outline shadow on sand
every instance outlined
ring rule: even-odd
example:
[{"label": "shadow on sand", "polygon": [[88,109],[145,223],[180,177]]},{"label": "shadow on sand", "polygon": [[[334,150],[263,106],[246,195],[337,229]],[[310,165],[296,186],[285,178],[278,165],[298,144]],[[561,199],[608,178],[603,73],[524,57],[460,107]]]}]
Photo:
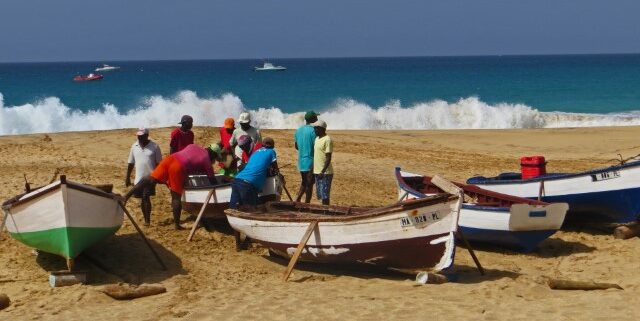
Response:
[{"label": "shadow on sand", "polygon": [[[354,264],[350,265],[342,264],[325,264],[302,262],[298,261],[294,269],[303,271],[336,276],[348,276],[363,279],[377,279],[400,280],[414,280],[418,270],[413,273],[408,271],[400,271],[372,265],[360,264]],[[452,268],[439,272],[448,278],[450,282],[461,283],[477,283],[499,279],[506,277],[514,279],[520,275],[514,272],[491,269],[485,269],[485,274],[483,277],[474,266],[467,266],[454,264]],[[263,256],[266,260],[283,265],[282,272],[285,270],[289,260],[270,252],[273,254]],[[291,279],[292,282],[303,282],[315,278],[314,276],[307,276],[297,279]]]},{"label": "shadow on sand", "polygon": [[[109,238],[84,251],[75,261],[74,270],[89,272],[89,283],[94,285],[107,284],[117,282],[125,282],[134,284],[147,283],[157,283],[176,275],[188,273],[183,269],[181,259],[160,244],[149,238],[150,244],[156,251],[168,269],[164,271],[142,239],[137,233],[117,235]],[[59,256],[42,252],[39,252],[36,262],[45,270],[50,271],[66,270],[66,260]]]},{"label": "shadow on sand", "polygon": [[[543,257],[553,257],[566,256],[578,253],[586,253],[594,251],[596,248],[588,246],[579,242],[566,241],[558,238],[548,238],[540,243],[533,251],[527,252],[520,251],[499,246],[494,244],[473,242],[471,245],[474,250],[511,255],[525,255]],[[458,244],[457,246],[466,250],[465,244]]]}]

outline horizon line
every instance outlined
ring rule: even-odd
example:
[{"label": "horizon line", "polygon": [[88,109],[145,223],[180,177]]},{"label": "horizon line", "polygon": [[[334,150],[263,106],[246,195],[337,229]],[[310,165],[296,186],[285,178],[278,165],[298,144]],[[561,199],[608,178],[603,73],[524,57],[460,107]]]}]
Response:
[{"label": "horizon line", "polygon": [[452,58],[495,57],[540,57],[563,56],[609,56],[640,55],[640,52],[621,52],[617,53],[565,53],[543,54],[493,54],[445,55],[409,55],[387,56],[337,56],[315,57],[275,57],[267,59],[263,58],[248,57],[236,58],[181,58],[175,59],[165,58],[139,59],[104,59],[96,60],[92,59],[82,60],[70,60],[10,61],[0,61],[0,64],[57,63],[80,63],[121,62],[164,62],[201,61],[252,61],[259,60],[263,61],[270,60],[308,60],[331,59],[373,59],[396,58]]}]

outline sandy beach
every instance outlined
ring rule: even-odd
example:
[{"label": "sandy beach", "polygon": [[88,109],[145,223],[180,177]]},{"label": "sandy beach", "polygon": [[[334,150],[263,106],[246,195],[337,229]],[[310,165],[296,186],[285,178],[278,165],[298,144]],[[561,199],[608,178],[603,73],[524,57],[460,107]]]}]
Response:
[{"label": "sandy beach", "polygon": [[[331,320],[525,320],[635,320],[640,313],[640,237],[618,241],[606,230],[578,226],[557,233],[542,243],[533,253],[521,254],[494,247],[480,246],[475,249],[488,274],[479,276],[466,249],[458,247],[454,267],[448,272],[456,281],[440,285],[419,285],[405,275],[303,264],[293,272],[289,282],[280,280],[287,263],[268,256],[267,250],[254,246],[247,251],[236,252],[233,237],[227,229],[212,230],[198,229],[194,242],[186,243],[187,231],[174,231],[172,224],[169,193],[166,187],[158,185],[158,195],[153,200],[152,226],[143,229],[168,266],[168,271],[161,271],[128,221],[115,236],[86,251],[109,269],[109,273],[82,259],[77,262],[79,266],[90,271],[91,284],[52,288],[48,284],[48,271],[64,269],[64,260],[46,255],[35,256],[32,250],[14,240],[5,232],[0,235],[0,293],[8,294],[13,304],[0,312],[0,320]],[[640,127],[586,128],[511,130],[352,131],[327,131],[335,143],[332,203],[346,205],[383,205],[395,201],[396,191],[393,169],[398,165],[412,172],[443,175],[452,180],[462,181],[473,175],[495,175],[503,171],[519,171],[519,157],[525,155],[545,155],[549,171],[576,171],[616,164],[617,154],[628,157],[640,154]],[[124,177],[129,149],[135,138],[133,129],[0,137],[0,178],[0,199],[5,200],[23,191],[25,174],[34,187],[47,184],[58,171],[74,181],[98,184],[112,183],[116,192],[125,192]],[[291,130],[264,130],[262,135],[275,138],[278,160],[290,191],[296,193],[299,182]],[[168,293],[129,301],[115,301],[99,291],[102,286],[123,281],[164,284]],[[552,291],[545,283],[549,277],[620,284],[625,290],[581,291]],[[196,127],[194,131],[198,145],[218,141],[217,128]],[[150,137],[167,153],[170,128],[152,129]],[[127,206],[141,223],[142,217],[137,200],[132,199]],[[184,225],[190,228],[192,223],[183,212]]]}]

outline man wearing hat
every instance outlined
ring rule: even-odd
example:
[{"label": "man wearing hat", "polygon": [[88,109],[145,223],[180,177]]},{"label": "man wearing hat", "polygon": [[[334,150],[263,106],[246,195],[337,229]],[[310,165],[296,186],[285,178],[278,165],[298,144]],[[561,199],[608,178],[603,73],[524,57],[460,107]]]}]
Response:
[{"label": "man wearing hat", "polygon": [[124,197],[126,201],[133,195],[148,186],[160,183],[166,184],[170,190],[172,211],[176,229],[184,229],[180,224],[180,215],[182,210],[181,197],[184,192],[184,184],[189,175],[206,174],[209,178],[210,183],[214,186],[217,182],[212,167],[213,162],[220,160],[220,145],[214,144],[206,148],[191,144],[180,151],[170,155],[162,160],[151,174],[141,179]]},{"label": "man wearing hat", "polygon": [[180,151],[189,145],[194,143],[194,135],[191,129],[193,125],[193,118],[188,115],[183,115],[179,123],[182,127],[174,129],[171,133],[170,146],[170,154],[172,154]]},{"label": "man wearing hat", "polygon": [[298,152],[298,169],[301,175],[301,185],[296,197],[296,202],[300,202],[303,194],[305,195],[305,202],[310,204],[314,181],[313,166],[314,144],[316,136],[314,128],[311,124],[317,121],[317,117],[319,114],[314,111],[307,111],[304,116],[306,124],[297,129],[294,136],[295,147]]},{"label": "man wearing hat", "polygon": [[240,159],[242,158],[242,150],[238,146],[238,140],[240,136],[247,135],[251,138],[253,142],[262,142],[262,138],[259,129],[251,126],[250,122],[251,122],[250,114],[247,112],[242,112],[238,118],[238,123],[240,123],[240,128],[236,128],[233,132],[232,136],[229,140],[229,144],[234,148],[234,153],[237,158]]},{"label": "man wearing hat", "polygon": [[220,142],[218,143],[222,148],[222,160],[218,164],[221,169],[219,171],[221,175],[232,177],[237,173],[236,163],[233,156],[233,149],[230,144],[230,140],[233,133],[235,129],[235,123],[234,119],[229,117],[224,120],[223,128],[222,126],[219,131],[220,137]]},{"label": "man wearing hat", "polygon": [[[134,184],[136,184],[144,177],[149,175],[156,167],[160,162],[162,158],[161,152],[159,146],[154,142],[149,139],[149,130],[146,128],[139,128],[136,133],[137,141],[131,147],[128,159],[128,163],[127,172],[125,178],[125,187],[132,185],[130,178],[132,172],[135,166],[135,175]],[[141,199],[141,209],[144,219],[144,225],[148,226],[150,222],[151,204],[150,197],[155,194],[155,185],[152,185],[138,191],[134,196]]]},{"label": "man wearing hat", "polygon": [[333,170],[331,162],[332,158],[333,146],[332,140],[326,133],[327,123],[321,120],[318,120],[311,125],[313,126],[317,137],[316,137],[314,144],[314,151],[313,172],[315,176],[317,197],[321,200],[323,205],[330,205],[330,193],[333,175]]},{"label": "man wearing hat", "polygon": [[270,168],[272,168],[274,172],[278,173],[278,168],[276,160],[276,153],[274,150],[274,139],[267,137],[263,140],[263,147],[255,151],[250,157],[245,167],[237,174],[232,182],[231,188],[232,188],[229,207],[236,210],[240,205],[251,207],[255,207],[259,202],[258,194],[262,189]]}]

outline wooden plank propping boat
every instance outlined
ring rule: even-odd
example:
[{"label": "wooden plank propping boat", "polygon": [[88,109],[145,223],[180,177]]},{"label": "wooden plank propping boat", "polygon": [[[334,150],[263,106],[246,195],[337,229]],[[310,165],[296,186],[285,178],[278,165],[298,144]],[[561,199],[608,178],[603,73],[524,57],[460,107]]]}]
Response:
[{"label": "wooden plank propping boat", "polygon": [[[459,227],[469,241],[479,242],[497,245],[520,251],[527,252],[534,250],[538,244],[552,235],[561,228],[568,208],[568,203],[550,203],[508,195],[487,190],[471,185],[455,183],[469,198],[463,203],[460,214]],[[398,189],[398,199],[409,199],[425,197],[443,192],[442,190],[431,182],[431,177],[402,171],[396,166],[395,173]]]},{"label": "wooden plank propping boat", "polygon": [[268,202],[265,212],[247,212],[231,209],[225,211],[230,225],[237,231],[244,234],[252,240],[261,244],[277,254],[287,258],[293,255],[302,237],[313,222],[318,222],[300,255],[300,261],[327,263],[349,264],[360,263],[400,269],[426,269],[441,270],[452,266],[455,250],[455,233],[457,229],[458,217],[457,208],[459,197],[448,194],[442,194],[421,199],[403,201],[388,206],[373,208],[316,205],[296,202]]},{"label": "wooden plank propping boat", "polygon": [[2,206],[6,216],[5,222],[7,230],[13,238],[28,246],[38,250],[58,255],[66,258],[70,269],[74,258],[87,248],[108,236],[113,235],[121,226],[123,222],[123,211],[118,202],[116,194],[108,193],[99,188],[92,186],[68,181],[65,176],[61,176],[59,180],[45,186],[17,196],[5,202]]}]

